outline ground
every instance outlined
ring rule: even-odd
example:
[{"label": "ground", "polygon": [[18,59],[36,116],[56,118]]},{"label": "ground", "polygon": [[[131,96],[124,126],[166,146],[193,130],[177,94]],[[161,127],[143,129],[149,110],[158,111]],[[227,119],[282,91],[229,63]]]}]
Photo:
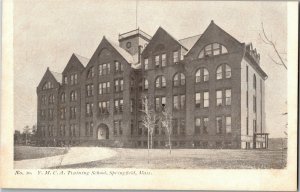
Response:
[{"label": "ground", "polygon": [[[278,169],[286,167],[286,150],[236,150],[214,149],[173,149],[171,155],[168,149],[154,149],[150,151],[149,164],[148,161],[148,153],[147,149],[109,148],[93,147],[85,148],[77,147],[75,148],[71,148],[71,152],[61,156],[64,162],[54,166],[61,168],[152,168],[161,169],[172,168],[193,169],[197,168],[210,169],[218,168],[225,169],[255,169],[259,168],[266,169]],[[19,163],[19,167],[23,165],[16,161],[15,162]],[[33,164],[26,160],[26,163]],[[47,158],[48,162],[52,159]],[[53,156],[53,162],[56,159]],[[80,161],[76,161],[75,159],[80,159]],[[33,163],[38,165],[38,162]],[[75,154],[76,158],[73,158]],[[21,150],[16,150],[17,152]]]},{"label": "ground", "polygon": [[148,165],[148,156],[147,149],[113,149],[117,152],[116,156],[98,161],[91,162],[74,165],[63,166],[62,168],[116,168],[114,167],[123,168],[155,168],[159,169],[174,168],[192,169],[199,168],[207,168],[242,169],[262,168],[265,169],[276,169],[285,167],[286,163],[286,151],[274,150],[231,150],[209,149],[176,149],[172,150],[172,154],[170,155],[168,150],[164,149],[155,149],[150,151],[150,160]]},{"label": "ground", "polygon": [[23,146],[16,146],[14,149],[14,159],[15,161],[29,159],[35,159],[40,158],[53,156],[60,155],[67,153],[67,149],[66,151],[64,148],[46,147],[41,147]]}]

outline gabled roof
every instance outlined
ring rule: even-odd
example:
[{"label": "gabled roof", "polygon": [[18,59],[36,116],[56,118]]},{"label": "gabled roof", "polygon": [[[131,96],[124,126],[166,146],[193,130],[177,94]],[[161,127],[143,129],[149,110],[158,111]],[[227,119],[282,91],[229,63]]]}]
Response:
[{"label": "gabled roof", "polygon": [[112,45],[113,48],[124,58],[127,62],[132,64],[136,62],[132,55],[125,50],[123,48],[119,47],[119,45],[113,41],[109,39],[107,39],[104,35],[104,39],[106,39],[109,44]]},{"label": "gabled roof", "polygon": [[221,32],[229,36],[232,40],[241,45],[243,44],[231,35],[222,29],[222,28],[215,24],[213,20],[211,22],[202,34],[194,44],[188,51],[186,54],[186,55],[189,54],[189,53],[195,46],[203,37],[207,32],[208,31],[212,29],[213,28],[217,29],[218,30],[223,31]]},{"label": "gabled roof", "polygon": [[78,69],[83,70],[87,64],[89,60],[89,59],[74,53],[73,53],[68,62],[62,73],[64,74],[68,71],[74,66]]},{"label": "gabled roof", "polygon": [[53,76],[57,82],[61,84],[62,82],[62,74],[57,72],[51,71],[49,69],[49,71]]},{"label": "gabled roof", "polygon": [[185,49],[188,50],[188,49],[175,38],[171,35],[165,30],[161,27],[159,27],[153,36],[151,40],[144,50],[143,51],[142,55],[145,51],[146,52],[153,42],[155,42],[155,41],[160,34],[160,33],[164,33],[177,43],[179,45]]},{"label": "gabled roof", "polygon": [[84,67],[88,64],[89,60],[88,58],[82,56],[75,53],[74,54],[80,62]]},{"label": "gabled roof", "polygon": [[199,38],[200,38],[201,34],[197,35],[196,35],[189,37],[178,40],[179,42],[180,43],[189,50],[189,48],[190,50],[195,43],[196,43]]}]

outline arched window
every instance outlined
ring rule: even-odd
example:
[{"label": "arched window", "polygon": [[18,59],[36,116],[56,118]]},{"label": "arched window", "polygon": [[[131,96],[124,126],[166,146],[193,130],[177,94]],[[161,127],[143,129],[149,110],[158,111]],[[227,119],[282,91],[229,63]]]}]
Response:
[{"label": "arched window", "polygon": [[182,73],[176,73],[173,78],[173,86],[181,86],[185,85],[185,75]]},{"label": "arched window", "polygon": [[225,64],[225,77],[227,78],[231,78],[231,67],[229,65]]},{"label": "arched window", "polygon": [[147,79],[144,79],[144,90],[148,90],[149,84]]},{"label": "arched window", "polygon": [[223,77],[222,72],[222,66],[224,65],[221,65],[217,68],[216,73],[216,78],[217,80],[222,79],[222,75]]},{"label": "arched window", "polygon": [[209,77],[209,73],[207,69],[205,68],[201,68],[197,70],[195,76],[196,77],[195,80],[196,83],[200,83],[202,81],[208,81]]},{"label": "arched window", "polygon": [[201,71],[199,68],[196,73],[196,77],[195,82],[197,83],[201,82]]},{"label": "arched window", "polygon": [[256,75],[254,73],[253,78],[253,88],[256,89]]},{"label": "arched window", "polygon": [[[223,79],[224,76],[226,79],[231,78],[231,67],[229,65],[225,64],[222,64],[218,66],[216,72],[216,78],[217,80],[222,79]],[[223,75],[224,74],[226,75]]]},{"label": "arched window", "polygon": [[201,58],[213,56],[217,55],[224,54],[228,53],[228,51],[226,47],[218,43],[213,43],[208,45],[207,45],[201,50],[199,56],[197,57]]},{"label": "arched window", "polygon": [[164,76],[158,76],[156,79],[155,83],[155,87],[158,88],[162,88],[166,87],[166,80]]},{"label": "arched window", "polygon": [[76,91],[72,91],[70,95],[70,100],[72,101],[76,101],[77,99],[77,92]]},{"label": "arched window", "polygon": [[61,96],[61,102],[65,102],[65,93],[62,93]]}]

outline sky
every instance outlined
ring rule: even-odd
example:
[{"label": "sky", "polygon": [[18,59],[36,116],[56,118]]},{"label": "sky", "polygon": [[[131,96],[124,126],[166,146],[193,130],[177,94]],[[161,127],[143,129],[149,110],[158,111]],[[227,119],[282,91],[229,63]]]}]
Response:
[{"label": "sky", "polygon": [[271,137],[282,137],[286,128],[287,117],[281,114],[287,112],[287,72],[283,67],[273,63],[270,57],[277,59],[274,50],[262,42],[258,34],[262,32],[260,23],[264,23],[265,30],[269,37],[275,42],[280,53],[286,58],[287,47],[287,7],[285,2],[261,2],[257,1],[247,2],[231,2],[219,1],[215,2],[193,1],[122,1],[112,0],[108,1],[90,0],[14,0],[14,7],[14,119],[15,129],[22,130],[26,125],[33,126],[37,120],[37,102],[36,89],[48,66],[53,71],[62,72],[72,54],[75,53],[90,58],[96,49],[104,35],[110,39],[118,41],[118,34],[133,30],[137,26],[148,34],[153,35],[160,25],[174,37],[179,39],[203,33],[212,20],[223,29],[241,42],[251,42],[261,55],[261,68],[269,75],[265,83],[266,117],[266,125]]}]

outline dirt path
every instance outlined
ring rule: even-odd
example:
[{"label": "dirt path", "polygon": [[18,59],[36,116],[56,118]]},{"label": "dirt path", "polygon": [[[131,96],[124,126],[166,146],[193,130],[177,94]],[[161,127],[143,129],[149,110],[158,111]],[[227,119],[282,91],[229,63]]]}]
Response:
[{"label": "dirt path", "polygon": [[30,159],[18,161],[14,161],[14,168],[19,169],[32,169],[47,168],[59,166],[83,163],[101,160],[112,157],[116,155],[116,151],[113,150],[108,148],[94,147],[72,147],[74,148],[70,148],[69,152],[67,154],[55,156],[36,159]]}]

